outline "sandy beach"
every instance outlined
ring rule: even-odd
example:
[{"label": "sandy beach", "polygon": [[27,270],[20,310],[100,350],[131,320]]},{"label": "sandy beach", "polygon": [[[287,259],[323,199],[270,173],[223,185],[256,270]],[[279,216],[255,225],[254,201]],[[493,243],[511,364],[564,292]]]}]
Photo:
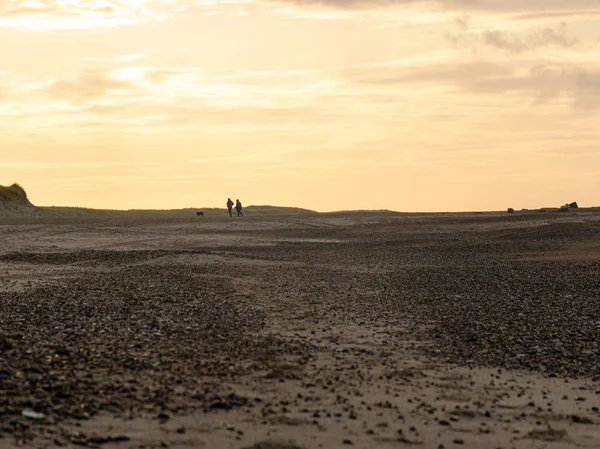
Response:
[{"label": "sandy beach", "polygon": [[600,213],[592,209],[564,213],[494,213],[448,214],[349,213],[232,218],[88,218],[32,217],[0,223],[0,448],[36,447],[296,449],[331,448],[600,448]]}]

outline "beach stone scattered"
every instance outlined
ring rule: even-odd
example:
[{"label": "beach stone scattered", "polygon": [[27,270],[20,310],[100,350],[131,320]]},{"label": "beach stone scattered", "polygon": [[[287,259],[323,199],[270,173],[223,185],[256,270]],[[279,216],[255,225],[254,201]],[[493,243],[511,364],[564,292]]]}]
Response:
[{"label": "beach stone scattered", "polygon": [[[0,269],[61,275],[22,283],[18,288],[1,283],[0,372],[0,431],[18,441],[28,441],[54,430],[56,441],[90,447],[127,440],[129,435],[66,430],[65,423],[83,424],[102,414],[124,419],[149,418],[188,438],[194,429],[176,420],[194,414],[220,418],[219,428],[233,440],[244,435],[239,423],[223,425],[231,416],[256,414],[265,426],[278,425],[324,432],[331,425],[359,426],[357,433],[335,434],[336,442],[361,446],[363,439],[385,438],[396,443],[423,444],[432,432],[444,436],[452,422],[481,427],[484,434],[507,413],[498,403],[470,403],[460,410],[433,402],[422,392],[405,393],[388,387],[432,386],[439,380],[428,370],[399,366],[390,345],[405,345],[433,366],[462,366],[527,371],[562,380],[582,378],[598,380],[600,369],[598,281],[600,262],[592,257],[576,260],[555,258],[556,250],[600,234],[597,222],[550,222],[541,226],[529,226],[527,213],[508,217],[500,212],[491,218],[402,218],[382,224],[365,219],[359,226],[290,226],[272,231],[256,230],[260,243],[253,243],[246,230],[235,231],[244,244],[143,250],[100,250],[53,248],[0,251]],[[594,411],[592,396],[598,385],[590,383],[592,390],[572,393],[566,398],[576,408],[560,416],[574,429],[591,429],[595,421],[584,413]],[[515,390],[526,409],[511,417],[512,422],[544,420],[543,415],[557,412],[561,397],[537,399]],[[339,333],[352,326],[368,332],[384,327],[399,333],[366,349],[357,344],[341,344],[331,328],[335,325]],[[507,429],[535,441],[562,441],[567,437],[566,429]],[[235,446],[254,449],[298,449],[298,444],[269,440],[253,443],[248,432]],[[251,390],[248,378],[267,386],[297,388],[289,399],[273,401],[268,388]],[[439,383],[448,389],[445,401],[467,402],[453,379]],[[330,373],[316,362],[324,352],[341,364]],[[373,401],[361,387],[365,383],[382,387]],[[115,232],[136,232],[132,224],[121,224]],[[400,426],[411,430],[410,439],[395,431]],[[369,362],[382,368],[374,375],[368,371]],[[369,423],[367,417],[372,410],[382,414]],[[323,395],[332,394],[333,403],[322,404]],[[554,221],[571,217],[555,215]],[[453,444],[467,444],[456,437]],[[276,239],[277,245],[264,243]]]}]

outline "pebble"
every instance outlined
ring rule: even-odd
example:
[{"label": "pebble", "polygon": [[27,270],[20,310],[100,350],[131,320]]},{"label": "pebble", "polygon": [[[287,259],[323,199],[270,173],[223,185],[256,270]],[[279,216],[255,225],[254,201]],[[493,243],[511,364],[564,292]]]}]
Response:
[{"label": "pebble", "polygon": [[[269,315],[237,293],[231,277],[248,278],[273,298],[318,298],[322,308],[368,327],[406,318],[429,325],[423,336],[432,342],[429,356],[456,364],[526,370],[560,378],[597,376],[597,337],[600,310],[597,306],[597,261],[543,263],[513,257],[516,247],[521,254],[542,253],[593,234],[594,230],[584,224],[539,227],[540,233],[526,234],[519,231],[498,237],[491,231],[462,229],[442,236],[425,225],[416,233],[406,232],[406,223],[400,226],[337,229],[287,230],[281,232],[316,233],[333,236],[343,232],[344,245],[281,243],[277,246],[238,246],[217,250],[234,253],[236,257],[268,262],[259,269],[248,264],[212,264],[192,265],[175,262],[179,256],[201,258],[211,251],[205,248],[177,250],[64,250],[49,247],[40,252],[20,251],[0,254],[3,267],[32,265],[41,269],[79,270],[79,276],[2,292],[2,329],[0,333],[0,351],[6,366],[0,370],[0,415],[7,417],[8,432],[21,439],[23,425],[40,426],[34,421],[50,418],[58,425],[67,420],[85,420],[103,412],[116,414],[126,410],[166,419],[190,412],[221,413],[262,403],[223,391],[224,383],[250,372],[272,373],[274,381],[300,380],[312,349],[298,341],[259,335]],[[264,354],[294,354],[294,360],[304,360],[300,370],[276,367]],[[185,392],[179,410],[169,407],[177,398],[174,388]],[[347,408],[335,417],[357,419],[359,414]],[[572,423],[585,425],[590,418],[573,414]],[[386,363],[387,353],[379,351],[367,355]],[[459,419],[458,413],[437,423],[446,426]],[[223,379],[210,385],[199,385],[198,379]],[[313,392],[305,394],[307,407],[317,400]],[[335,355],[343,358],[351,350],[336,348]],[[345,381],[336,379],[335,389],[342,392]],[[425,401],[411,398],[407,401],[415,407]],[[344,269],[326,269],[333,261]],[[383,402],[382,411],[390,410],[393,404]],[[87,440],[81,435],[71,437],[86,444]],[[483,416],[493,417],[488,409]],[[327,324],[325,316],[318,321]]]}]

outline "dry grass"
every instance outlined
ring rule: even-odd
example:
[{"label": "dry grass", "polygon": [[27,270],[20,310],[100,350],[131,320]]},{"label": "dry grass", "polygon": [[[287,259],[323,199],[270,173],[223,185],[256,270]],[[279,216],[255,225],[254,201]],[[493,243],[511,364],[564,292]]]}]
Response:
[{"label": "dry grass", "polygon": [[6,203],[13,204],[18,204],[26,206],[32,206],[27,197],[25,190],[19,185],[15,183],[8,187],[0,186],[0,204]]}]

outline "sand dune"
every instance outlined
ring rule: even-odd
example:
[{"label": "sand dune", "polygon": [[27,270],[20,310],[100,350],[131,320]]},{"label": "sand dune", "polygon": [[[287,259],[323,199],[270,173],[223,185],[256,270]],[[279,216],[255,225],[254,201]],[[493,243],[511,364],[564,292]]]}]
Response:
[{"label": "sand dune", "polygon": [[0,216],[6,216],[10,215],[14,216],[29,215],[36,213],[37,209],[29,200],[25,191],[21,186],[15,183],[8,187],[0,186]]},{"label": "sand dune", "polygon": [[[24,189],[16,183],[8,187],[0,186],[0,218],[17,220],[21,218],[69,218],[98,219],[107,218],[140,219],[163,218],[167,219],[196,218],[196,211],[203,211],[205,218],[228,216],[226,208],[216,208],[194,207],[179,209],[156,210],[148,209],[114,210],[62,206],[44,207],[36,207],[30,202]],[[251,205],[244,208],[245,214],[256,217],[269,216],[284,216],[313,215],[318,213],[304,208],[261,205]]]},{"label": "sand dune", "polygon": [[[196,217],[196,211],[203,211],[205,218],[228,216],[227,208],[191,208],[164,210],[142,209],[120,210],[109,210],[69,207],[42,207],[41,210],[50,216],[94,218],[185,218]],[[290,207],[266,206],[249,206],[244,208],[244,213],[253,216],[271,216],[294,215],[312,215],[318,213],[312,210]]]}]

